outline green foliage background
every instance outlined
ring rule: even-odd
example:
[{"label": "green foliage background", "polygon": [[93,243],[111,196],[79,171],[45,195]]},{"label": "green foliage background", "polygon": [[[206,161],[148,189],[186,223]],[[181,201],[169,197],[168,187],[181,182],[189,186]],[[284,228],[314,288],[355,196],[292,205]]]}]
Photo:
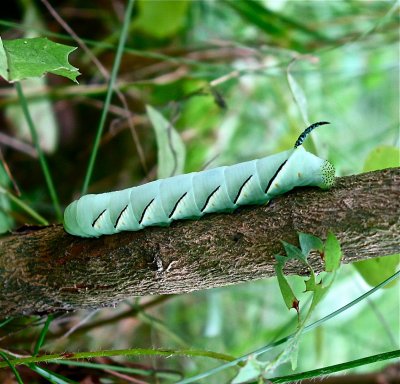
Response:
[{"label": "green foliage background", "polygon": [[[123,188],[154,179],[157,172],[157,140],[146,113],[146,104],[156,108],[176,127],[186,146],[185,172],[262,157],[289,148],[308,123],[323,120],[332,122],[315,132],[307,144],[310,150],[332,162],[339,176],[362,172],[367,158],[369,170],[375,148],[385,146],[398,166],[399,127],[399,86],[398,4],[392,1],[246,1],[240,0],[198,1],[155,1],[137,0],[118,78],[118,87],[125,95],[145,164],[141,160],[120,100],[114,94],[90,189],[94,193]],[[287,313],[275,278],[169,298],[166,303],[136,317],[67,338],[50,339],[44,347],[49,351],[67,351],[143,347],[191,348],[212,350],[240,356],[296,329],[296,313]],[[44,144],[59,197],[64,206],[79,194],[95,136],[107,82],[81,47],[73,53],[71,62],[82,74],[77,85],[50,75],[38,89],[21,82],[33,112],[38,99],[52,105],[57,118],[41,126],[41,142],[46,144],[46,136],[59,139],[50,150]],[[398,348],[399,314],[398,284],[349,310],[336,320],[303,337],[300,346],[298,371],[304,371]],[[108,2],[64,0],[57,3],[56,10],[86,43],[107,70],[111,71],[124,10]],[[17,104],[14,89],[5,84],[1,87],[2,131],[22,142],[16,147],[1,145],[4,156],[21,191],[21,199],[51,221],[55,216],[38,161],[21,149],[27,140],[7,110]],[[68,35],[39,2],[21,1],[0,20],[2,40],[34,33],[68,45],[80,45]],[[343,266],[332,289],[319,307],[315,317],[321,317],[360,295],[367,287],[352,266]],[[173,368],[190,375],[209,369],[217,363],[204,359],[170,359],[148,358],[147,363],[154,367]],[[5,201],[3,206],[1,228],[8,228],[12,217],[15,226],[34,221],[21,210]],[[23,349],[35,336],[35,329],[29,329],[0,343],[5,349],[10,340]],[[50,332],[69,329],[89,313],[72,314],[67,325],[52,325]],[[109,316],[138,303],[122,303],[117,309],[98,311],[89,321]],[[207,379],[208,383],[220,383],[234,376],[234,369]],[[362,371],[379,369],[384,363],[361,367]],[[290,366],[282,366],[277,374],[291,374]],[[35,10],[34,22],[25,16]],[[294,284],[302,284],[298,277],[291,277]],[[305,293],[300,303],[308,301]]]}]

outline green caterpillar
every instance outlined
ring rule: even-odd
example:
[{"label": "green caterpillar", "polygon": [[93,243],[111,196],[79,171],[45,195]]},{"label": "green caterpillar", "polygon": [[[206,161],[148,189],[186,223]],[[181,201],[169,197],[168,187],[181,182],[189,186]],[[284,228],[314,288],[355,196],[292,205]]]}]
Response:
[{"label": "green caterpillar", "polygon": [[161,179],[139,186],[108,193],[86,195],[71,203],[64,212],[64,228],[70,234],[83,237],[95,237],[117,233],[123,231],[137,231],[149,226],[167,226],[174,220],[199,218],[207,213],[218,212],[231,212],[241,205],[260,205],[298,186],[316,186],[326,190],[334,184],[335,172],[333,164],[306,151],[301,145],[308,134],[315,128],[329,122],[318,122],[308,127],[299,137],[292,149],[259,159],[228,166]]}]

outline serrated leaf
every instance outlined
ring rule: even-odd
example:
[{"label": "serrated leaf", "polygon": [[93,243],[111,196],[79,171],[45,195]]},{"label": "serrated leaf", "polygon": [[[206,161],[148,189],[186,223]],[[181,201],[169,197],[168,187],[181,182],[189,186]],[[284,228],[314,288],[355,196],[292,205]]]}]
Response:
[{"label": "serrated leaf", "polygon": [[68,55],[77,48],[53,42],[43,37],[37,38],[29,38],[10,40],[3,40],[0,46],[0,75],[6,80],[10,82],[18,81],[26,78],[39,77],[47,72],[66,77],[77,83],[76,78],[80,73],[77,68],[73,67],[68,61]]},{"label": "serrated leaf", "polygon": [[[372,286],[376,286],[384,280],[388,278],[395,273],[400,262],[400,254],[396,254],[394,255],[374,258],[367,260],[363,260],[352,264],[357,270],[368,284]],[[397,280],[392,282],[384,287],[386,289],[398,284]]]},{"label": "serrated leaf", "polygon": [[[47,95],[39,98],[27,99],[28,108],[35,125],[40,147],[47,153],[53,153],[57,147],[59,136],[59,128],[55,115],[51,98]],[[32,136],[26,119],[22,111],[21,105],[17,104],[11,104],[6,106],[5,111],[6,118],[10,123],[15,136],[25,141],[32,142]],[[26,8],[23,23],[25,30],[23,37],[30,38],[38,37],[36,30],[44,29],[45,27],[41,20],[41,16],[36,7],[32,5]],[[23,87],[24,92],[33,92],[45,88],[47,83],[47,78],[43,76],[31,78],[24,80]]]},{"label": "serrated leaf", "polygon": [[317,237],[310,234],[302,233],[301,232],[297,235],[299,235],[299,241],[302,252],[307,258],[312,250],[323,252],[323,243],[321,239]]},{"label": "serrated leaf", "polygon": [[185,146],[180,136],[171,123],[164,118],[164,116],[151,106],[147,105],[146,108],[147,114],[155,131],[158,149],[158,167],[157,178],[166,178],[174,175],[183,173],[186,154]]},{"label": "serrated leaf", "polygon": [[339,268],[342,255],[340,244],[336,237],[333,233],[329,232],[325,243],[324,252],[325,272],[332,272]]}]

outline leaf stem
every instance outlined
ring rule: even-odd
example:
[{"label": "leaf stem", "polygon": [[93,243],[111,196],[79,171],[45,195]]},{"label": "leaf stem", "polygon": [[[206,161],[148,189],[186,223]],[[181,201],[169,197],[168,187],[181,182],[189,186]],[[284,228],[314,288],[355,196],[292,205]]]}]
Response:
[{"label": "leaf stem", "polygon": [[99,147],[100,141],[104,127],[113,91],[115,87],[115,83],[126,41],[134,2],[134,0],[129,0],[125,13],[124,20],[122,27],[121,34],[110,78],[105,101],[96,135],[87,170],[82,190],[82,194],[86,194],[92,176],[94,165]]},{"label": "leaf stem", "polygon": [[36,148],[41,166],[53,204],[56,214],[58,220],[62,222],[62,214],[59,202],[47,163],[39,142],[36,129],[29,111],[27,100],[24,95],[22,87],[20,82],[16,82],[15,86],[22,109],[31,133],[32,140]]}]

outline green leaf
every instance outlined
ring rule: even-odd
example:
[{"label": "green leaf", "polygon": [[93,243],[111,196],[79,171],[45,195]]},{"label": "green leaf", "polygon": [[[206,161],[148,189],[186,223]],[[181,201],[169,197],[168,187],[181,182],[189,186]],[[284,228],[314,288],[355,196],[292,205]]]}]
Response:
[{"label": "green leaf", "polygon": [[[375,286],[395,273],[400,262],[400,254],[393,254],[395,255],[374,258],[353,263],[353,265],[361,275],[366,282],[371,286]],[[399,283],[395,281],[386,286],[385,289],[393,286]]]},{"label": "green leaf", "polygon": [[400,166],[400,150],[398,147],[390,146],[378,146],[371,151],[365,161],[364,166],[364,172],[371,171]]},{"label": "green leaf", "polygon": [[[275,269],[280,289],[286,305],[288,309],[293,308],[297,309],[299,322],[297,330],[291,341],[287,344],[285,348],[272,362],[268,368],[272,371],[278,366],[289,360],[291,361],[292,369],[296,369],[298,353],[298,344],[302,333],[308,321],[318,305],[322,300],[332,284],[335,273],[325,273],[332,279],[328,279],[328,284],[324,280],[325,286],[322,282],[322,279],[317,280],[317,276],[307,261],[307,257],[311,250],[316,250],[321,252],[325,249],[326,261],[326,267],[333,271],[337,269],[340,264],[341,253],[339,242],[332,233],[328,233],[324,248],[322,241],[315,236],[303,233],[298,233],[301,250],[294,246],[282,241],[287,254],[287,258],[281,255],[275,255],[277,262]],[[312,296],[312,301],[305,315],[303,314],[304,310],[299,314],[299,303],[291,287],[283,274],[283,268],[286,262],[291,259],[299,260],[306,264],[310,273],[309,278],[305,280],[306,292],[311,292]]]},{"label": "green leaf", "polygon": [[[8,196],[0,191],[0,234],[7,232],[12,228],[14,222],[11,215],[9,213],[11,206]],[[7,187],[9,183],[9,178],[2,164],[0,162],[0,187]]]},{"label": "green leaf", "polygon": [[0,76],[7,80],[8,78],[8,67],[7,56],[0,36]]},{"label": "green leaf", "polygon": [[294,63],[288,66],[287,74],[287,78],[291,92],[296,103],[299,109],[303,119],[303,121],[306,126],[310,125],[309,121],[308,112],[308,106],[307,99],[303,90],[303,89],[290,72],[290,68]]},{"label": "green leaf", "polygon": [[226,0],[224,3],[234,9],[239,15],[265,32],[269,35],[285,36],[285,31],[284,26],[280,24],[278,20],[275,19],[276,14],[266,8],[259,2],[254,1],[250,2],[230,0]]},{"label": "green leaf", "polygon": [[32,364],[29,364],[29,368],[40,375],[48,380],[52,383],[57,384],[77,384],[79,383],[75,381],[67,378],[57,373],[53,372],[48,369]]},{"label": "green leaf", "polygon": [[33,356],[37,356],[38,352],[39,354],[40,349],[43,344],[50,325],[54,318],[54,316],[53,315],[49,315],[47,318],[45,323],[42,329],[38,339],[35,345],[34,349]]},{"label": "green leaf", "polygon": [[12,317],[10,317],[5,319],[1,321],[0,322],[0,328],[4,327],[4,326],[13,321],[14,318]]},{"label": "green leaf", "polygon": [[[59,129],[58,124],[53,107],[53,103],[48,93],[39,98],[28,99],[28,103],[29,111],[34,122],[41,149],[47,153],[53,153],[57,147],[59,136]],[[32,138],[28,124],[20,105],[16,103],[7,105],[5,109],[6,118],[10,122],[11,128],[15,136],[25,141],[32,142]],[[21,29],[25,31],[23,37],[28,38],[38,37],[36,30],[45,29],[45,25],[42,22],[40,13],[30,0],[29,6],[25,6],[25,13]],[[23,89],[27,93],[31,92],[34,93],[40,89],[45,89],[47,82],[47,77],[37,77],[24,80]]]},{"label": "green leaf", "polygon": [[265,370],[269,363],[270,362],[262,362],[258,360],[254,357],[250,356],[247,360],[245,364],[239,371],[236,377],[232,380],[231,384],[239,384],[248,382],[253,381],[263,376]]},{"label": "green leaf", "polygon": [[304,43],[302,43],[302,34],[307,35],[319,41],[329,41],[329,38],[322,33],[315,29],[309,28],[307,24],[299,22],[296,19],[285,16],[283,12],[276,12],[264,6],[263,2],[254,0],[250,1],[226,0],[222,3],[228,6],[238,13],[241,17],[262,30],[267,35],[268,39],[276,44],[281,46],[289,44],[289,48],[298,48],[300,52],[304,50]]},{"label": "green leaf", "polygon": [[278,254],[276,257],[279,263],[275,266],[275,270],[280,290],[284,301],[286,306],[289,310],[293,307],[297,312],[299,309],[299,301],[296,297],[293,291],[283,273],[282,269],[284,264],[279,261],[279,256]]},{"label": "green leaf", "polygon": [[[59,132],[57,120],[53,108],[50,97],[44,96],[37,99],[32,99],[28,101],[29,110],[35,125],[40,146],[45,153],[53,153],[57,147],[59,136]],[[10,124],[15,136],[25,141],[32,142],[32,138],[27,121],[19,104],[11,104],[6,106],[5,113],[6,117]],[[28,93],[31,89],[34,93],[36,89],[44,89],[46,85],[46,78],[30,78],[25,80],[24,81],[24,90]]]},{"label": "green leaf", "polygon": [[285,304],[289,310],[293,307],[299,313],[299,302],[283,273],[283,268],[286,262],[293,259],[298,260],[307,265],[306,257],[301,251],[300,249],[295,246],[284,241],[281,241],[284,247],[287,256],[275,255],[277,262],[275,266],[275,270],[282,296],[284,300]]},{"label": "green leaf", "polygon": [[19,374],[14,365],[12,365],[12,364],[5,353],[2,351],[0,351],[0,355],[5,362],[6,362],[13,373],[18,383],[19,384],[24,384]]},{"label": "green leaf", "polygon": [[291,348],[290,357],[291,367],[293,371],[297,369],[298,359],[299,348],[299,344],[298,342],[294,344],[292,350]]},{"label": "green leaf", "polygon": [[304,325],[307,320],[311,315],[324,296],[327,292],[330,287],[330,285],[329,285],[325,287],[322,285],[322,282],[318,282],[320,283],[315,284],[313,288],[313,296],[311,304],[308,312],[307,315],[304,320]]},{"label": "green leaf", "polygon": [[333,233],[329,232],[325,244],[324,255],[325,267],[325,271],[332,272],[336,270],[340,265],[342,254],[340,244],[336,237]]},{"label": "green leaf", "polygon": [[48,72],[58,75],[66,77],[77,83],[76,78],[79,74],[79,70],[68,63],[68,55],[77,48],[52,42],[46,38],[39,38],[30,38],[0,41],[0,75],[6,80],[10,82],[18,81],[26,78],[39,77]]},{"label": "green leaf", "polygon": [[300,231],[299,236],[300,247],[303,253],[307,258],[312,250],[318,251],[322,253],[323,251],[323,243],[321,239],[317,237],[310,234],[302,233]]},{"label": "green leaf", "polygon": [[316,282],[316,278],[314,273],[312,273],[307,280],[303,281],[305,282],[305,288],[306,292],[311,292],[316,290],[317,283]]},{"label": "green leaf", "polygon": [[189,4],[187,0],[152,1],[144,0],[137,1],[138,15],[133,23],[132,27],[144,32],[149,35],[159,39],[166,38],[175,34],[184,26]]},{"label": "green leaf", "polygon": [[287,255],[287,259],[296,259],[302,262],[306,262],[306,257],[299,248],[293,245],[283,241],[281,241],[284,247],[285,251]]},{"label": "green leaf", "polygon": [[158,111],[147,104],[146,108],[147,114],[152,124],[155,131],[158,149],[158,169],[157,178],[166,178],[174,175],[183,173],[186,154],[185,146],[180,136],[170,122],[165,119]]}]

